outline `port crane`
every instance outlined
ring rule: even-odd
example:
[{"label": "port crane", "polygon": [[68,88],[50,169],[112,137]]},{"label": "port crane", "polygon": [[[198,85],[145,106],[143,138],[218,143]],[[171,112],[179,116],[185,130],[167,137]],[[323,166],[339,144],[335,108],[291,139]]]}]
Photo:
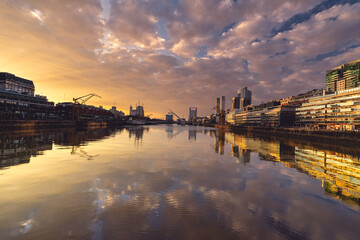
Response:
[{"label": "port crane", "polygon": [[97,97],[101,98],[102,97],[94,93],[91,93],[77,98],[73,98],[74,103],[77,104],[82,104],[82,105],[86,103],[89,99],[93,97]]},{"label": "port crane", "polygon": [[216,115],[220,116],[219,117],[219,125],[225,125],[225,111],[220,108],[219,106],[216,106],[210,110],[214,110],[215,108],[216,112]]},{"label": "port crane", "polygon": [[181,125],[185,125],[185,121],[186,122],[184,118],[180,118],[177,114],[170,109],[169,108],[169,113],[175,115],[178,119],[180,121]]}]

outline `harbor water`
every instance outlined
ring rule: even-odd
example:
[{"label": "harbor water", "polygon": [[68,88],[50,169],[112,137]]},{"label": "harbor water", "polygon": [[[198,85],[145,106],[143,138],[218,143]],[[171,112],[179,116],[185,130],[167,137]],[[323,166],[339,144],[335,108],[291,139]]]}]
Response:
[{"label": "harbor water", "polygon": [[51,132],[0,133],[0,239],[190,239],[351,239],[360,239],[360,149],[323,142],[311,142],[288,138],[272,138],[259,135],[241,135],[212,128],[170,125],[126,127],[120,129],[99,129],[84,131],[66,130]]}]

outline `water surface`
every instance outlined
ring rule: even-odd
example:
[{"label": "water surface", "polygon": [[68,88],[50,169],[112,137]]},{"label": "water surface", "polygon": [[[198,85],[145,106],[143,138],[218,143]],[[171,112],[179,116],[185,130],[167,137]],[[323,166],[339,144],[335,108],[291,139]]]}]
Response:
[{"label": "water surface", "polygon": [[114,129],[103,129],[80,132],[74,131],[0,134],[0,239],[240,239],[359,239],[360,233],[360,165],[358,149],[287,139],[266,138],[261,136],[245,136],[232,133],[219,132],[214,129],[165,125],[161,126]]}]

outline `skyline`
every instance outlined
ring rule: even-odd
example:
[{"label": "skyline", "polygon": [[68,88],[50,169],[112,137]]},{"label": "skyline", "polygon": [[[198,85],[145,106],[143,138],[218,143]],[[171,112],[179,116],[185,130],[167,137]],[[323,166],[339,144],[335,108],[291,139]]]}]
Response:
[{"label": "skyline", "polygon": [[253,93],[254,104],[276,98],[286,97],[317,88],[325,88],[325,71],[347,62],[358,59],[360,55],[360,15],[360,4],[355,1],[265,1],[250,1],[180,0],[166,1],[160,0],[146,1],[80,0],[76,1],[2,0],[0,4],[0,43],[3,47],[0,59],[0,72],[8,72],[34,81],[37,93],[45,95],[52,101],[61,102],[93,92],[101,95],[102,99],[92,99],[88,104],[110,108],[115,101],[118,109],[128,113],[129,107],[139,101],[144,103],[146,113],[153,113],[155,117],[163,118],[170,108],[181,116],[187,116],[189,106],[197,106],[199,115],[211,114],[215,98],[224,95],[228,100],[226,107],[230,106],[229,99],[236,95],[237,89],[248,87]]}]

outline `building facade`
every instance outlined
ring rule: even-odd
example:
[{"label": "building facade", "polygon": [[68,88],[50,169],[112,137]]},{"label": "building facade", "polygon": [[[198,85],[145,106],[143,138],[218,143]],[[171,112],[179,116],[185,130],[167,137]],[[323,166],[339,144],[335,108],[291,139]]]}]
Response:
[{"label": "building facade", "polygon": [[255,109],[248,111],[243,111],[235,115],[235,124],[239,125],[262,126],[276,127],[283,126],[293,126],[295,123],[295,107],[291,105],[277,105],[261,108]]},{"label": "building facade", "polygon": [[54,103],[48,101],[46,97],[38,95],[34,95],[35,88],[32,81],[21,78],[9,73],[0,73],[0,120],[31,120],[54,119]]},{"label": "building facade", "polygon": [[220,102],[220,111],[225,111],[226,110],[225,97],[226,96],[222,96]]},{"label": "building facade", "polygon": [[310,98],[299,107],[296,110],[296,125],[302,127],[306,127],[322,129],[341,130],[360,130],[360,87],[352,88],[353,89],[344,90],[322,96]]},{"label": "building facade", "polygon": [[0,88],[2,89],[20,94],[31,96],[34,96],[35,88],[33,81],[18,77],[12,74],[4,72],[0,72]]},{"label": "building facade", "polygon": [[239,106],[241,110],[244,110],[245,107],[249,105],[251,105],[252,92],[247,89],[247,87],[245,87],[240,90],[238,90],[238,96],[240,99]]},{"label": "building facade", "polygon": [[113,106],[109,111],[113,114],[115,118],[120,118],[125,117],[125,116],[124,112],[120,111],[119,112],[115,106]]},{"label": "building facade", "polygon": [[191,122],[196,122],[197,116],[197,107],[190,107],[189,110],[189,117],[188,121]]},{"label": "building facade", "polygon": [[137,105],[136,108],[133,108],[131,105],[130,108],[129,115],[133,117],[142,117],[143,119],[144,115],[144,110],[143,106],[139,105]]},{"label": "building facade", "polygon": [[346,63],[326,72],[326,90],[334,92],[336,91],[340,91],[360,86],[360,59],[354,61]]},{"label": "building facade", "polygon": [[171,123],[175,120],[173,120],[173,115],[171,114],[167,114],[165,120],[167,121],[165,122]]}]

